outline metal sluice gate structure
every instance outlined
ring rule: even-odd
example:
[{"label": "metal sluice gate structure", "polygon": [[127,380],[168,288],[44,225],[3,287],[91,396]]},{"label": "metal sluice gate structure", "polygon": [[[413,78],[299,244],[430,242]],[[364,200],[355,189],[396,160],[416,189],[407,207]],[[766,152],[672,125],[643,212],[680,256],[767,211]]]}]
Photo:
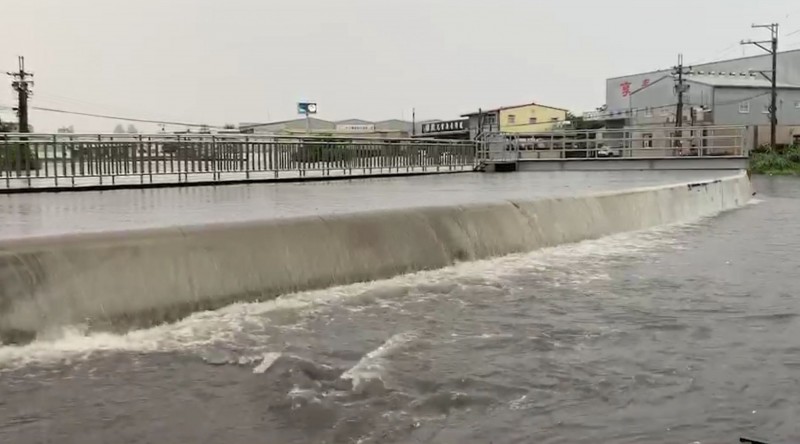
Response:
[{"label": "metal sluice gate structure", "polygon": [[714,157],[748,157],[750,149],[748,143],[750,139],[748,128],[743,126],[703,126],[699,127],[640,127],[609,129],[562,131],[547,133],[511,133],[489,132],[478,136],[478,159],[484,161],[498,161],[552,159],[591,159],[626,158],[662,158],[679,157],[683,158]]},{"label": "metal sluice gate structure", "polygon": [[474,143],[466,141],[448,141],[429,139],[385,139],[268,135],[138,135],[0,134],[0,191],[51,189],[158,186],[282,180],[450,172],[474,169],[476,152]]}]

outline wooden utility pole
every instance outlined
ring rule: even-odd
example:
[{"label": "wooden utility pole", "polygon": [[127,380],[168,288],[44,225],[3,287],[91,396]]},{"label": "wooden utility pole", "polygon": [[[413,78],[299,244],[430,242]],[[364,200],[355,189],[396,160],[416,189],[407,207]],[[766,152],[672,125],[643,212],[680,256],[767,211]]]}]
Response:
[{"label": "wooden utility pole", "polygon": [[17,112],[19,120],[19,133],[29,133],[28,114],[28,100],[32,93],[31,88],[35,83],[28,78],[33,77],[33,73],[25,72],[24,56],[18,56],[19,72],[12,72],[6,73],[13,77],[12,88],[17,91],[18,99],[18,105],[15,109]]},{"label": "wooden utility pole", "polygon": [[[776,145],[777,111],[777,63],[778,41],[778,35],[779,23],[773,23],[766,25],[759,25],[753,24],[751,28],[765,28],[771,30],[771,39],[768,41],[761,41],[743,40],[740,44],[751,44],[757,46],[768,53],[772,55],[771,65],[772,67],[770,71],[762,70],[757,72],[767,79],[771,84],[771,99],[769,108],[770,124],[770,148],[774,149]],[[767,44],[771,46],[763,46]]]}]

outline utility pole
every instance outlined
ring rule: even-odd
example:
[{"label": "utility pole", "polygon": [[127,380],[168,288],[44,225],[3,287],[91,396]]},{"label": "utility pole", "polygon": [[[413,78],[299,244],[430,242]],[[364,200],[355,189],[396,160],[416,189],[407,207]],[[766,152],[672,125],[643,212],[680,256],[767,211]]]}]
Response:
[{"label": "utility pole", "polygon": [[677,76],[675,80],[676,81],[675,90],[677,94],[676,117],[676,128],[682,127],[683,119],[684,98],[684,94],[688,91],[689,87],[684,80],[684,75],[688,74],[691,70],[685,70],[683,64],[683,55],[679,53],[678,60],[678,64],[673,67],[673,76]]},{"label": "utility pole", "polygon": [[677,100],[675,118],[675,124],[676,130],[673,136],[673,148],[677,147],[679,153],[683,153],[683,135],[682,131],[684,102],[684,94],[689,90],[689,85],[685,83],[684,75],[689,74],[690,70],[685,69],[683,63],[683,55],[679,53],[678,60],[678,64],[673,67],[672,75],[675,76],[675,91],[677,95]]},{"label": "utility pole", "polygon": [[416,134],[416,120],[415,115],[416,117],[415,108],[412,108],[412,136],[415,136]]},{"label": "utility pole", "polygon": [[[755,41],[749,40],[740,42],[742,45],[749,44],[757,46],[772,56],[771,67],[771,71],[755,71],[771,82],[771,99],[769,108],[770,122],[770,149],[774,149],[776,145],[777,111],[777,63],[778,41],[778,35],[779,23],[771,23],[773,24],[761,25],[752,24],[752,28],[765,28],[770,30],[772,38],[768,41]],[[763,46],[767,44],[771,46]]]},{"label": "utility pole", "polygon": [[25,72],[24,56],[18,56],[19,72],[8,72],[7,74],[13,77],[12,88],[18,93],[18,105],[16,109],[19,120],[19,133],[29,133],[28,116],[28,100],[32,93],[30,89],[35,82],[29,80],[29,77],[33,77],[33,73]]}]

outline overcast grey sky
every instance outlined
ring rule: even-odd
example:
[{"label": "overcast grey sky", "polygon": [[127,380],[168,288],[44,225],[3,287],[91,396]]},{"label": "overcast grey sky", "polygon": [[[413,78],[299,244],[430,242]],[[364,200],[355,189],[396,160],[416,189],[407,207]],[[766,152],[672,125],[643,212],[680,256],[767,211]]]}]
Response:
[{"label": "overcast grey sky", "polygon": [[[16,69],[16,55],[24,55],[36,81],[33,105],[89,112],[214,124],[295,118],[295,103],[302,98],[319,102],[320,118],[410,119],[412,106],[417,108],[417,119],[452,118],[475,109],[534,101],[582,112],[604,104],[604,78],[671,66],[681,51],[689,63],[758,53],[757,49],[737,46],[742,38],[767,38],[766,31],[749,29],[752,22],[781,22],[781,36],[800,29],[800,3],[795,0],[697,0],[689,1],[611,0],[595,1],[485,0],[2,0],[0,30],[0,70]],[[80,132],[109,131],[119,122],[33,111],[32,123],[37,131],[52,131],[61,125],[73,124]],[[14,97],[6,77],[0,89],[0,105],[13,105]],[[800,32],[781,39],[781,50],[800,48]],[[151,125],[139,125],[140,129],[156,129]],[[6,109],[0,117],[11,117]]]}]

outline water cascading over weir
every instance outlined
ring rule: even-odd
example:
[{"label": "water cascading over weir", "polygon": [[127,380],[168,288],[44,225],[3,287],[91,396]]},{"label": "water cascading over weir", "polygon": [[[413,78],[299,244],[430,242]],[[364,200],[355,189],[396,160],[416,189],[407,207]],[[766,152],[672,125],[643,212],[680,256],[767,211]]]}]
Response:
[{"label": "water cascading over weir", "polygon": [[751,186],[745,173],[705,182],[643,188],[593,195],[458,206],[433,207],[239,223],[0,240],[0,337],[4,343],[29,341],[46,332],[77,323],[98,329],[122,329],[174,320],[194,311],[215,308],[237,301],[261,300],[292,292],[390,277],[399,274],[445,267],[454,263],[517,253],[671,223],[687,221],[744,205],[751,197]]}]

